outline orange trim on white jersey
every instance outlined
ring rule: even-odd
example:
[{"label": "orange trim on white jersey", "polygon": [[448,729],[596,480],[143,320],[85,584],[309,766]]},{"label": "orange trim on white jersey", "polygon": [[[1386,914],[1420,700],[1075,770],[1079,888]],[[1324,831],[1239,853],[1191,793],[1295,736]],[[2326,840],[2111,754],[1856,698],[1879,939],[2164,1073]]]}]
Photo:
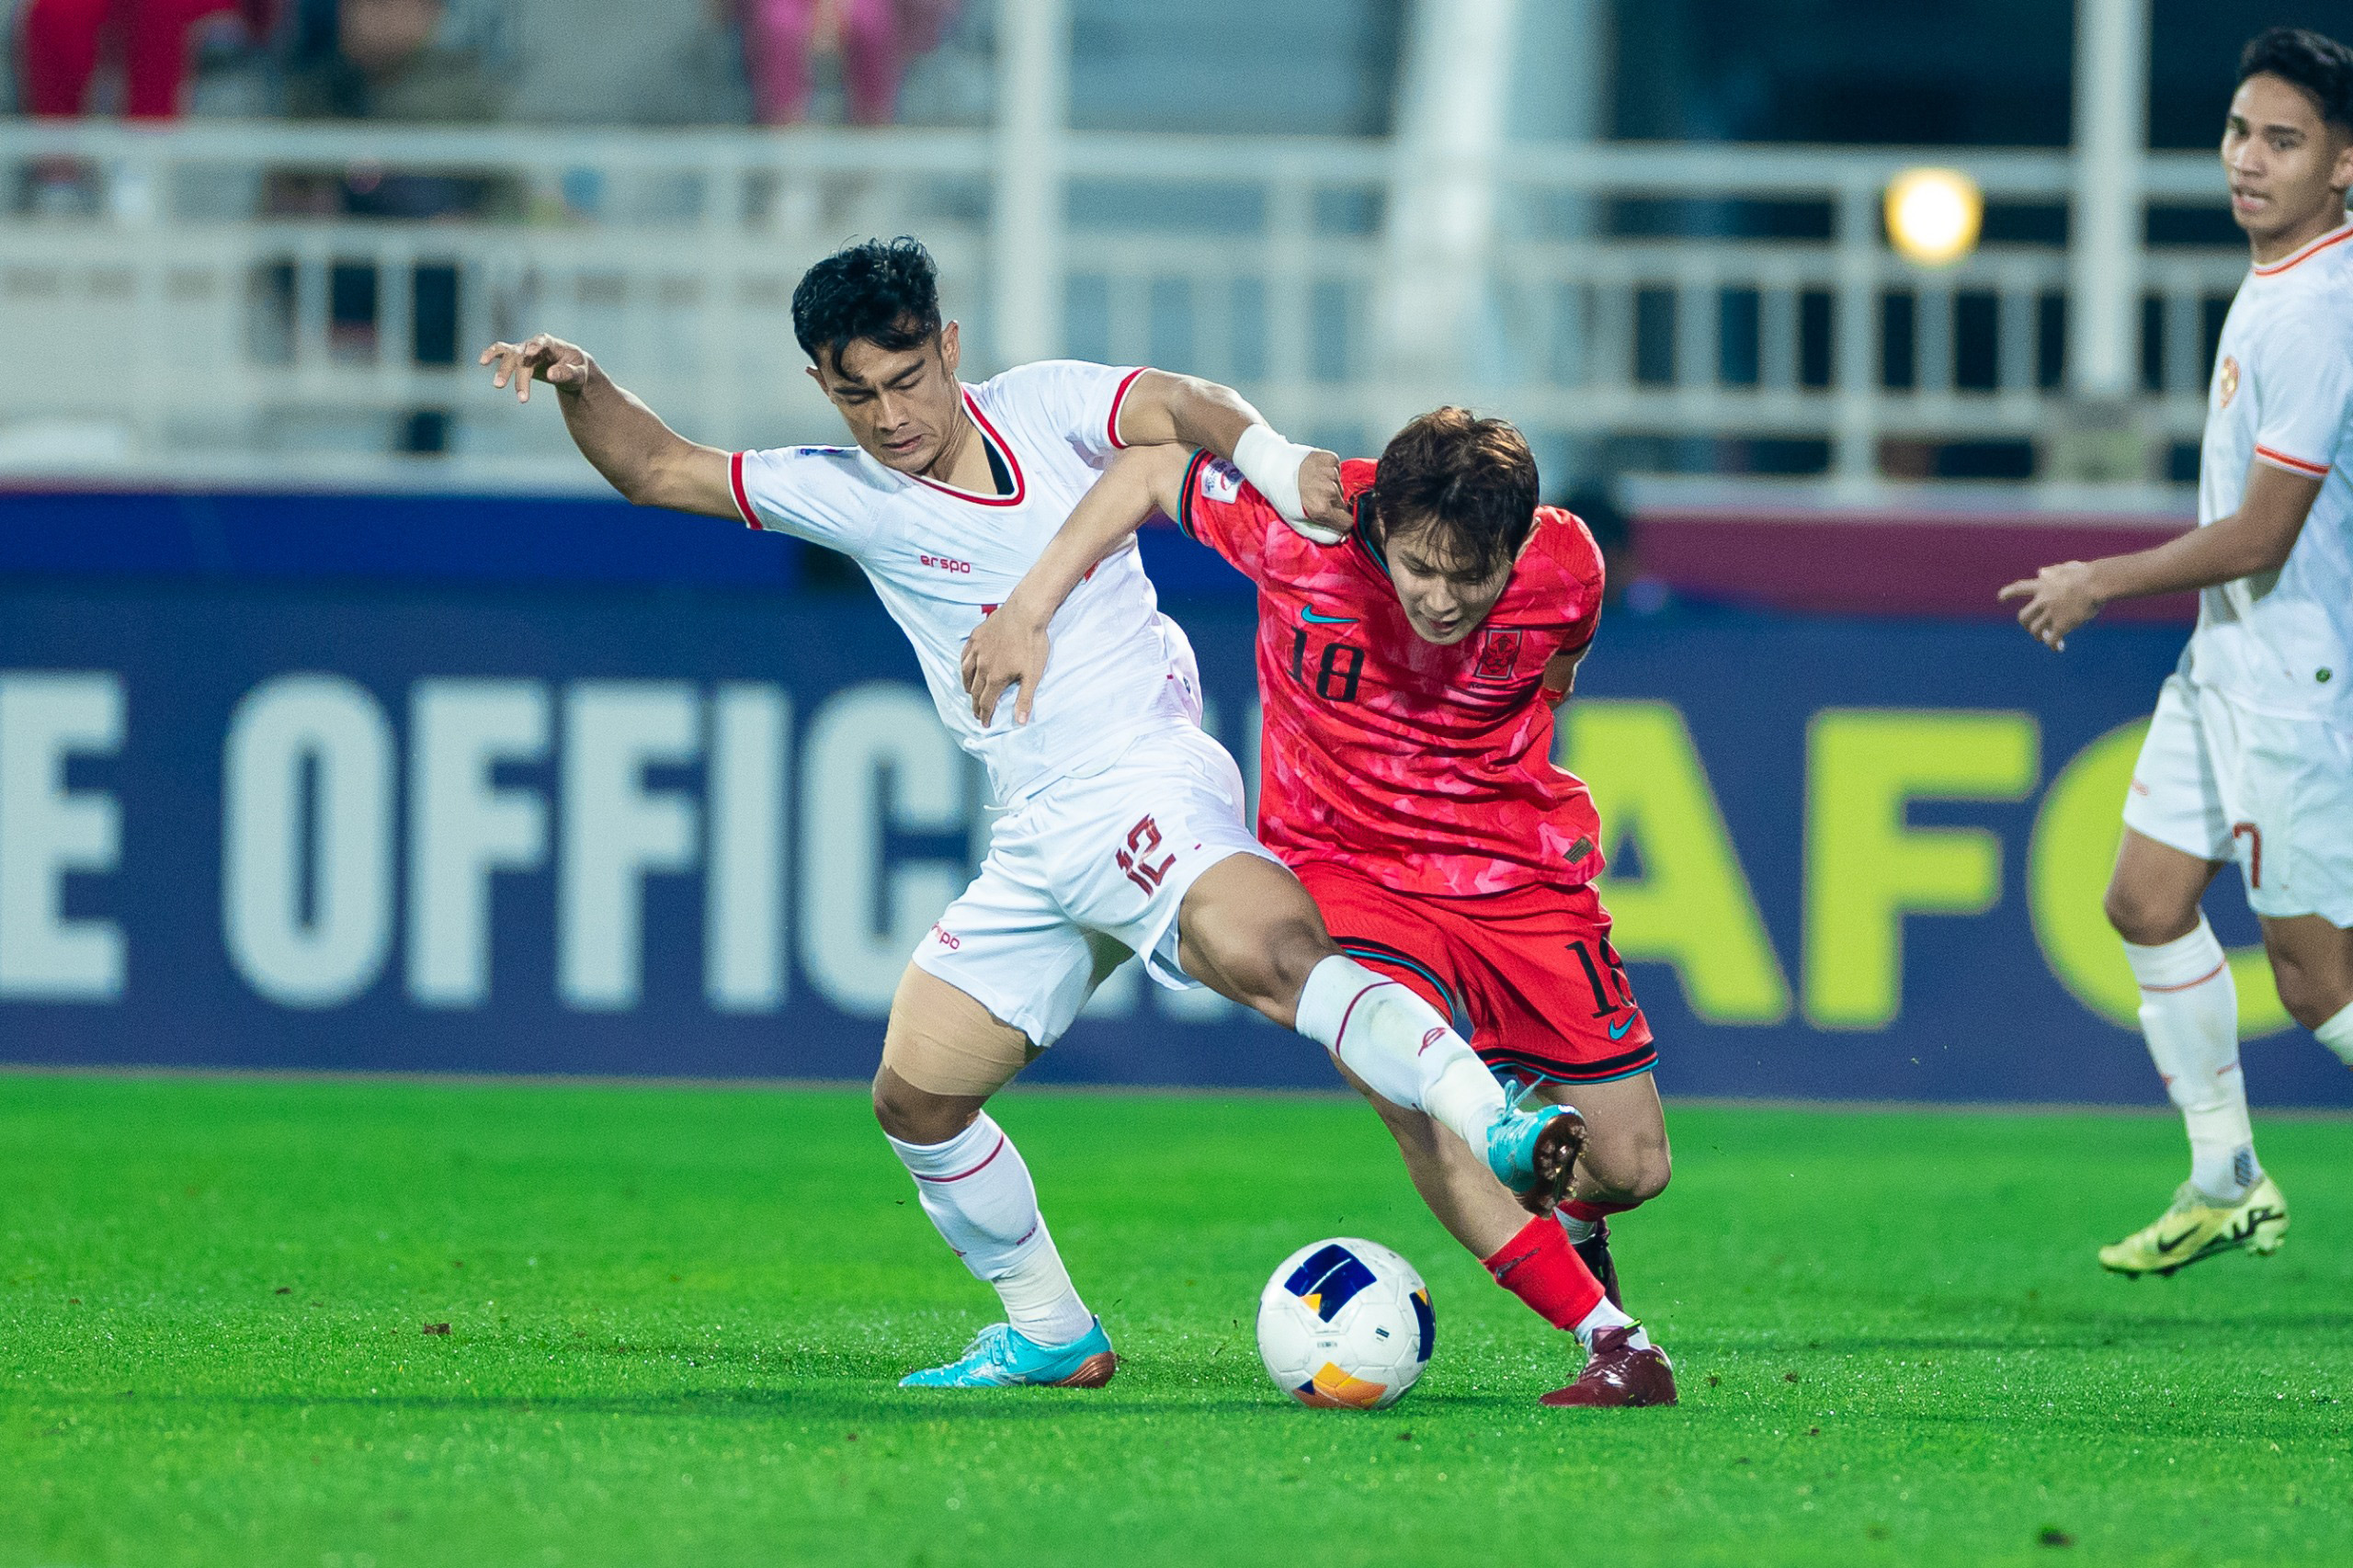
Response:
[{"label": "orange trim on white jersey", "polygon": [[2267,266],[2256,266],[2251,269],[2256,277],[2272,277],[2290,269],[2321,251],[2353,238],[2353,222],[2347,222],[2315,240],[2282,260]]},{"label": "orange trim on white jersey", "polygon": [[2323,463],[2314,463],[2285,454],[2259,444],[2253,449],[2256,457],[2288,471],[2308,477],[2324,478],[2331,472],[2330,465]]}]

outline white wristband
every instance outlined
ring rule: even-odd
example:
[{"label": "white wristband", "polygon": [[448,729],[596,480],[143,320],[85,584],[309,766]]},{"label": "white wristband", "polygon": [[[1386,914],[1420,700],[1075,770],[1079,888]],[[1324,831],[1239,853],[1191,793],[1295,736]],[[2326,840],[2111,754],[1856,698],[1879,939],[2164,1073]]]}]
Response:
[{"label": "white wristband", "polygon": [[1344,534],[1307,521],[1301,494],[1300,474],[1305,460],[1317,449],[1290,442],[1262,422],[1250,425],[1235,444],[1234,467],[1270,503],[1294,530],[1320,544],[1338,543]]}]

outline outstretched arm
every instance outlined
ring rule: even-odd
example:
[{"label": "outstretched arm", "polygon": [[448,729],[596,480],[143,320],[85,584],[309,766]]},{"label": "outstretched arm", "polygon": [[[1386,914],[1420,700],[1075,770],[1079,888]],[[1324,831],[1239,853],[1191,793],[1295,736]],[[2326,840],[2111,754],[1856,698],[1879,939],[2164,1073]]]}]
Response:
[{"label": "outstretched arm", "polygon": [[521,344],[496,343],[483,352],[478,363],[494,367],[494,384],[502,389],[513,383],[519,402],[528,403],[533,380],[552,384],[570,435],[585,457],[624,497],[636,504],[722,517],[739,517],[730,478],[730,454],[687,440],[670,429],[646,404],[611,381],[583,348],[542,334]]},{"label": "outstretched arm", "polygon": [[1050,653],[1048,628],[1054,614],[1096,565],[1124,545],[1154,513],[1176,517],[1193,449],[1175,445],[1134,446],[1113,460],[1004,603],[985,619],[967,641],[961,665],[975,717],[987,724],[1009,687],[1019,686],[1015,722],[1027,723]]},{"label": "outstretched arm", "polygon": [[2283,566],[2293,549],[2306,517],[2322,487],[2323,480],[2293,472],[2259,460],[2251,464],[2241,506],[2234,514],[2146,551],[2086,562],[2070,562],[2042,568],[2035,577],[2011,583],[1999,592],[2000,600],[2025,599],[2018,617],[2027,631],[2053,649],[2063,649],[2066,635],[2093,618],[2111,600],[2210,587]]},{"label": "outstretched arm", "polygon": [[1256,409],[1233,390],[1202,379],[1147,369],[1135,379],[1120,408],[1120,437],[1131,447],[1166,444],[1206,449],[1233,463],[1294,527],[1302,520],[1320,531],[1309,536],[1329,544],[1353,527],[1353,511],[1341,496],[1339,460],[1332,453],[1290,442],[1276,433]]}]

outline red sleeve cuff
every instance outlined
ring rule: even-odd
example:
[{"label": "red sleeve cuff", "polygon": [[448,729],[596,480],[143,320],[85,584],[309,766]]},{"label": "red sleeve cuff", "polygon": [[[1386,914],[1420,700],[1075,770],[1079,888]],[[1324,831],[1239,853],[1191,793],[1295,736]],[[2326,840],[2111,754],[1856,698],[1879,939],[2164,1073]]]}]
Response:
[{"label": "red sleeve cuff", "polygon": [[2310,477],[2324,478],[2331,472],[2329,464],[2313,462],[2289,455],[2258,444],[2255,449],[2256,457],[2295,473]]},{"label": "red sleeve cuff", "polygon": [[730,455],[730,481],[734,502],[746,527],[758,530],[761,526],[748,498],[744,480],[744,464],[745,453],[739,451]]},{"label": "red sleeve cuff", "polygon": [[1144,371],[1140,367],[1124,378],[1115,392],[1107,420],[1107,435],[1109,447],[1114,450],[1124,449],[1128,444],[1121,437],[1120,429],[1120,416],[1126,397],[1136,381]]}]

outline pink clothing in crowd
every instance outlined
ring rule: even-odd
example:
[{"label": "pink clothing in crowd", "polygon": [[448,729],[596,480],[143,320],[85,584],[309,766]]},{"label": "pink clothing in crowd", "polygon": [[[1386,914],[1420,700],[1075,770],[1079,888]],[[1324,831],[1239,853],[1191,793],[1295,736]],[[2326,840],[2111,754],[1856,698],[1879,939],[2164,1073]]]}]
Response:
[{"label": "pink clothing in crowd", "polygon": [[87,112],[90,84],[109,40],[119,49],[125,78],[127,117],[134,119],[170,119],[179,115],[190,66],[192,35],[199,22],[222,14],[242,14],[254,37],[264,36],[274,18],[275,0],[29,0],[19,19],[19,60],[26,109],[33,115],[72,117]]},{"label": "pink clothing in crowd", "polygon": [[895,119],[899,87],[908,62],[937,47],[961,0],[741,0],[745,53],[756,119],[767,125],[795,124],[806,118],[811,90],[811,57],[822,29],[831,33],[840,51],[850,119],[857,124],[881,125]]}]

